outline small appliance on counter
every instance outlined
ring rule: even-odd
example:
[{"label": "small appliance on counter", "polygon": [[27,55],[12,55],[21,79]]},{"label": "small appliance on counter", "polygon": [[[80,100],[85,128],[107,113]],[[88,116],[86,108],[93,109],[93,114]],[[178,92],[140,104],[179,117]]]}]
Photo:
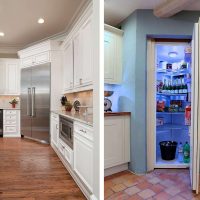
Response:
[{"label": "small appliance on counter", "polygon": [[113,96],[111,95],[115,92],[111,91],[104,91],[104,111],[107,112],[112,112],[111,106],[112,108],[112,103],[110,99],[106,98],[111,96]]}]

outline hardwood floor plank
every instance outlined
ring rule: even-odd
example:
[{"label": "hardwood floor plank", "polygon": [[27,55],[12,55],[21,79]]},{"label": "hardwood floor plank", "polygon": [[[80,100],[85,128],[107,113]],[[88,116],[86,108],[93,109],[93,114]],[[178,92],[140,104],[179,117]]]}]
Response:
[{"label": "hardwood floor plank", "polygon": [[30,200],[52,200],[81,200],[86,199],[81,191],[53,150],[49,145],[46,145],[24,139],[12,138],[0,138],[0,200],[24,200],[22,199]]}]

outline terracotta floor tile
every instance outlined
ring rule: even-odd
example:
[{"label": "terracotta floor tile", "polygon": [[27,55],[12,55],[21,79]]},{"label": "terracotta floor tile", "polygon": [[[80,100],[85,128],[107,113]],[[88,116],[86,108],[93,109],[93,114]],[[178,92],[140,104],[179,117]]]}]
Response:
[{"label": "terracotta floor tile", "polygon": [[165,192],[162,192],[154,196],[154,199],[157,200],[170,200],[168,199],[172,198],[172,196]]},{"label": "terracotta floor tile", "polygon": [[125,188],[126,190],[126,186],[120,183],[121,184],[117,184],[110,188],[115,192],[119,192],[124,190]]},{"label": "terracotta floor tile", "polygon": [[173,196],[177,195],[180,191],[181,190],[177,187],[175,186],[171,186],[173,187],[170,187],[166,189],[165,188],[165,192]]},{"label": "terracotta floor tile", "polygon": [[151,190],[158,194],[159,193],[165,189],[164,186],[163,186],[159,184],[155,184],[157,185],[152,185],[154,186],[150,187]]},{"label": "terracotta floor tile", "polygon": [[130,197],[125,193],[123,192],[120,192],[116,193],[112,195],[108,198],[106,199],[111,200],[126,200]]},{"label": "terracotta floor tile", "polygon": [[146,181],[143,182],[139,183],[138,182],[137,187],[140,188],[142,190],[150,188],[152,185],[152,184]]},{"label": "terracotta floor tile", "polygon": [[134,195],[127,199],[130,200],[143,200],[143,198],[142,198],[137,194]]},{"label": "terracotta floor tile", "polygon": [[187,200],[179,195],[177,195],[172,198],[169,200]]},{"label": "terracotta floor tile", "polygon": [[105,199],[116,200],[140,200],[144,199],[151,200],[168,200],[166,199],[175,200],[200,200],[200,195],[197,196],[191,191],[189,170],[185,169],[157,169],[145,175],[136,175],[128,171],[122,172],[109,176],[105,178]]},{"label": "terracotta floor tile", "polygon": [[147,189],[145,190],[144,190],[138,193],[138,195],[144,199],[147,199],[155,195],[155,192],[151,191],[153,190]]},{"label": "terracotta floor tile", "polygon": [[104,196],[106,198],[107,198],[111,196],[113,194],[114,194],[113,190],[109,189],[107,189],[106,191],[105,189]]},{"label": "terracotta floor tile", "polygon": [[160,182],[162,180],[158,179],[160,178],[154,177],[150,179],[148,179],[148,183],[149,182],[152,184],[156,184]]},{"label": "terracotta floor tile", "polygon": [[134,186],[130,187],[124,191],[124,192],[130,196],[131,196],[141,191],[137,186]]}]

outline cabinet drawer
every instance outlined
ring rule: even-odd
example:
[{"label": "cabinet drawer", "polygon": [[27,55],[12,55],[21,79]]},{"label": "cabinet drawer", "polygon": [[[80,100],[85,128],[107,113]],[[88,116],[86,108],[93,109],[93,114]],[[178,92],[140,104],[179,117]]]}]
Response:
[{"label": "cabinet drawer", "polygon": [[59,121],[59,115],[55,113],[51,113],[52,120],[53,118],[55,121]]},{"label": "cabinet drawer", "polygon": [[77,122],[75,122],[74,125],[74,132],[75,132],[83,137],[84,137],[92,141],[93,139],[93,128],[84,124]]},{"label": "cabinet drawer", "polygon": [[4,128],[4,132],[11,132],[12,133],[17,131],[16,126],[6,126],[5,124]]},{"label": "cabinet drawer", "polygon": [[49,60],[49,52],[45,52],[35,55],[35,61],[37,64],[40,63],[49,62],[50,58]]},{"label": "cabinet drawer", "polygon": [[17,117],[16,115],[5,115],[5,117],[4,121],[10,120],[15,121],[16,121]]},{"label": "cabinet drawer", "polygon": [[17,111],[15,110],[6,110],[5,113],[7,115],[16,115],[17,113]]},{"label": "cabinet drawer", "polygon": [[16,120],[4,120],[4,124],[7,125],[16,125]]}]

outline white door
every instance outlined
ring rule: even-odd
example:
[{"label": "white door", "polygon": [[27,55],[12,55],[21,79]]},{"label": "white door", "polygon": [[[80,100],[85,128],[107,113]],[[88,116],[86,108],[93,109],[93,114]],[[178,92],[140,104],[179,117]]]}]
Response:
[{"label": "white door", "polygon": [[190,173],[191,183],[192,189],[196,191],[196,193],[198,193],[199,181],[199,155],[200,157],[199,148],[199,133],[200,129],[198,125],[199,123],[200,125],[200,107],[199,109],[200,104],[200,100],[199,96],[200,92],[199,81],[200,74],[199,65],[199,49],[198,51],[199,45],[199,24],[195,23],[192,41],[192,89],[191,118],[190,137],[190,147],[191,145],[190,152]]},{"label": "white door", "polygon": [[6,86],[5,81],[6,83],[6,66],[5,62],[0,62],[0,95],[3,94],[5,94]]}]

